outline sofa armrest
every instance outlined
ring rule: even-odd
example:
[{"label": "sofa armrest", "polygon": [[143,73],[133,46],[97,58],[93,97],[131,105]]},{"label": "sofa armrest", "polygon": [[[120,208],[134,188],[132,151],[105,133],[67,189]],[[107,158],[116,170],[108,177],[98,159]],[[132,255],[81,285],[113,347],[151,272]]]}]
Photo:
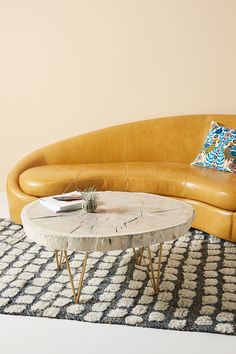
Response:
[{"label": "sofa armrest", "polygon": [[22,207],[38,198],[25,194],[21,189],[19,185],[19,178],[21,174],[26,170],[30,168],[47,164],[45,157],[42,150],[38,150],[28,155],[23,159],[12,169],[8,175],[6,185],[7,183],[7,193],[10,215],[12,220],[17,223],[22,223],[19,215],[18,210],[24,208]]}]

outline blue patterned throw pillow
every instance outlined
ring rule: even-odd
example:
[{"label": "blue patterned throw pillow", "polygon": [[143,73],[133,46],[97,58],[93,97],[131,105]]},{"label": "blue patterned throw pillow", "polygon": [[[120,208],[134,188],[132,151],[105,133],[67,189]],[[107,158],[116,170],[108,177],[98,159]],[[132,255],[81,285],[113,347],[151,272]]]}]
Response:
[{"label": "blue patterned throw pillow", "polygon": [[203,146],[191,165],[199,166],[204,167],[216,169],[227,172],[236,173],[236,130],[224,126],[212,121],[211,126],[206,139]]}]

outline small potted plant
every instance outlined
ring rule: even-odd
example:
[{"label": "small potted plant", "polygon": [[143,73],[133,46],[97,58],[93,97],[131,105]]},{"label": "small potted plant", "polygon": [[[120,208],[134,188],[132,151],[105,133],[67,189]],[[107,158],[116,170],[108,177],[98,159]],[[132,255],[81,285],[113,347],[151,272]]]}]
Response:
[{"label": "small potted plant", "polygon": [[95,187],[91,187],[81,192],[83,200],[82,208],[87,212],[90,213],[94,213],[97,207],[98,194]]}]

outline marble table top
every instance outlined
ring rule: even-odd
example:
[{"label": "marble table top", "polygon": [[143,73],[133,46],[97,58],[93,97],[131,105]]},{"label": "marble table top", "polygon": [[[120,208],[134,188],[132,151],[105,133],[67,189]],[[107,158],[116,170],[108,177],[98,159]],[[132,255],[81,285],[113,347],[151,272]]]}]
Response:
[{"label": "marble table top", "polygon": [[49,210],[36,201],[25,206],[21,215],[25,232],[28,237],[32,240],[51,249],[74,251],[104,251],[141,247],[145,247],[156,243],[174,240],[179,237],[184,235],[190,229],[194,214],[194,209],[186,203],[173,199],[152,194],[127,192],[99,192],[98,208],[95,213],[86,213],[83,209],[67,212],[55,213]]}]

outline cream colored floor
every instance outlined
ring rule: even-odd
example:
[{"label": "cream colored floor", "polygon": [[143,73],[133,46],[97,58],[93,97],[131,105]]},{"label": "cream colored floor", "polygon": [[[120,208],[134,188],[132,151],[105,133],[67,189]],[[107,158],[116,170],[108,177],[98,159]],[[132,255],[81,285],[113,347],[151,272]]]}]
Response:
[{"label": "cream colored floor", "polygon": [[[60,320],[39,318],[16,316],[0,315],[0,353],[5,354],[65,354],[69,353],[98,354],[190,354],[236,354],[236,337],[231,336],[201,333],[197,333],[162,330],[113,325],[106,325],[85,323],[74,321]],[[0,217],[8,217],[7,201],[4,193],[0,193]]]}]

